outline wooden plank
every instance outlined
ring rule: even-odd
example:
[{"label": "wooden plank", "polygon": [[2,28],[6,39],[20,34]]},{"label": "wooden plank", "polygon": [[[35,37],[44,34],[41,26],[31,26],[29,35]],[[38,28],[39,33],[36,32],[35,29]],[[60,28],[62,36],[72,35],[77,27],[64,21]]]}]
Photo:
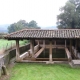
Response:
[{"label": "wooden plank", "polygon": [[27,56],[29,56],[29,52],[27,52],[23,53],[21,56],[20,54],[20,59],[22,59],[26,57]]},{"label": "wooden plank", "polygon": [[41,53],[44,49],[45,48],[41,48],[34,56],[34,58],[37,58]]},{"label": "wooden plank", "polygon": [[67,55],[69,61],[71,61],[72,60],[71,55],[71,54],[68,49],[69,48],[65,48],[65,51]]}]

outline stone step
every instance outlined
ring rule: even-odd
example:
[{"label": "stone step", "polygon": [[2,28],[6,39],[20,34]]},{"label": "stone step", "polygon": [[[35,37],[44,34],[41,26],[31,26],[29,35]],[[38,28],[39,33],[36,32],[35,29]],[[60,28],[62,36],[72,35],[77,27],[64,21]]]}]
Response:
[{"label": "stone step", "polygon": [[80,60],[72,60],[72,63],[75,65],[80,65]]}]

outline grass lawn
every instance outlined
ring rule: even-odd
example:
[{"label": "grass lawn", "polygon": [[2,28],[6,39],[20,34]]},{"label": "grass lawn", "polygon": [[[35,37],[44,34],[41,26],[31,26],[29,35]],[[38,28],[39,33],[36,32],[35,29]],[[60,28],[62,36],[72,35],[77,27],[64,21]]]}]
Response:
[{"label": "grass lawn", "polygon": [[[0,49],[5,48],[6,48],[6,45],[8,49],[10,46],[11,48],[11,44],[14,45],[17,43],[13,40],[9,41],[8,40],[0,39]],[[20,41],[20,45],[24,45],[26,43],[24,41]],[[8,44],[9,45],[7,45],[7,44]]]},{"label": "grass lawn", "polygon": [[43,64],[29,63],[17,63],[11,70],[11,75],[10,80],[80,80],[80,69],[78,68],[72,68],[67,64],[59,64],[49,65]]}]

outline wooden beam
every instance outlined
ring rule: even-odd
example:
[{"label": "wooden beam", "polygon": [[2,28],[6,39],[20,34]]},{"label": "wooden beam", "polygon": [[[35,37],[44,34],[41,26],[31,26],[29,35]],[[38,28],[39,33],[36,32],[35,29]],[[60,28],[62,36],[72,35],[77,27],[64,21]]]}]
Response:
[{"label": "wooden beam", "polygon": [[[52,60],[57,61],[68,61],[68,58],[52,58]],[[37,58],[34,60],[32,61],[49,61],[49,58]],[[33,60],[31,58],[25,58],[27,59],[23,59],[26,60]]]},{"label": "wooden beam", "polygon": [[20,56],[19,45],[19,40],[16,40],[16,61],[20,61]]},{"label": "wooden beam", "polygon": [[50,45],[49,54],[49,61],[52,62],[53,61],[52,58],[52,41],[50,41]]},{"label": "wooden beam", "polygon": [[44,49],[44,47],[40,49],[34,56],[34,58],[36,58],[41,54]]},{"label": "wooden beam", "polygon": [[[55,45],[57,46],[53,45],[52,44],[52,48],[64,49],[66,47],[63,45]],[[45,48],[49,49],[50,47],[50,45],[45,45]],[[43,45],[40,45],[40,47],[43,47]],[[67,45],[67,47],[68,47],[68,46]]]},{"label": "wooden beam", "polygon": [[[31,49],[26,52],[20,55],[20,58],[21,60],[25,58],[26,57],[30,57],[31,55],[31,51],[32,53]],[[39,45],[36,45],[34,48],[34,53],[36,53],[39,49]]]},{"label": "wooden beam", "polygon": [[65,51],[67,55],[68,61],[71,61],[72,59],[71,54],[68,49],[69,48],[65,48]]},{"label": "wooden beam", "polygon": [[[51,58],[55,61],[68,61],[68,58]],[[46,61],[47,60],[48,62],[49,58],[36,58],[36,60],[45,60]]]}]

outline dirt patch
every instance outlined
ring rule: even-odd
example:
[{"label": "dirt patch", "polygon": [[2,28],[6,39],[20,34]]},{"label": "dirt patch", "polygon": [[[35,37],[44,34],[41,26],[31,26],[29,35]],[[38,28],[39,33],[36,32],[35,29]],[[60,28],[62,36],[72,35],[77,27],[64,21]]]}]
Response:
[{"label": "dirt patch", "polygon": [[10,76],[11,75],[2,75],[0,79],[1,80],[9,80]]},{"label": "dirt patch", "polygon": [[15,63],[14,62],[10,63],[7,67],[8,75],[2,75],[0,78],[0,80],[9,80],[11,75],[10,72],[11,74],[11,67],[12,69],[15,65]]}]

